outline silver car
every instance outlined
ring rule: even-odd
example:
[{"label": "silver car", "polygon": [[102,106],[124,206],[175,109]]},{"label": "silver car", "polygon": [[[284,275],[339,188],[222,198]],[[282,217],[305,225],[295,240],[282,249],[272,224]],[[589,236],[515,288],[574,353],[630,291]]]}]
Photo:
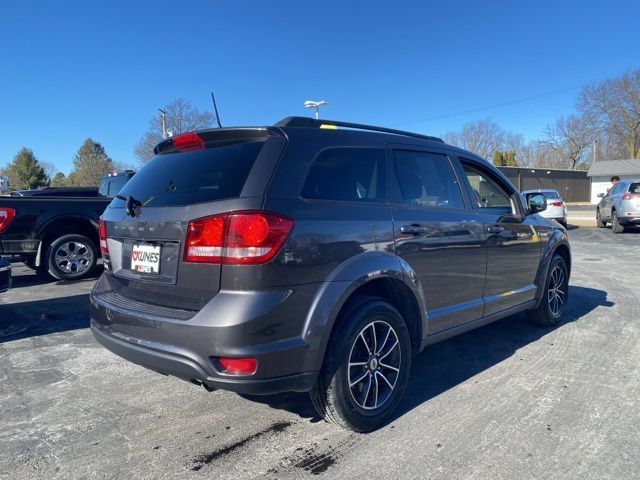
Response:
[{"label": "silver car", "polygon": [[547,209],[539,213],[543,217],[556,220],[559,223],[565,227],[567,226],[567,215],[566,204],[558,192],[552,189],[533,189],[531,190],[525,190],[521,192],[524,198],[527,194],[534,193],[542,193],[547,200]]},{"label": "silver car", "polygon": [[607,223],[611,223],[611,228],[614,233],[623,233],[626,226],[636,225],[640,224],[640,180],[621,180],[614,184],[610,190],[605,194],[600,194],[602,197],[596,208],[596,222],[598,228],[605,228]]}]

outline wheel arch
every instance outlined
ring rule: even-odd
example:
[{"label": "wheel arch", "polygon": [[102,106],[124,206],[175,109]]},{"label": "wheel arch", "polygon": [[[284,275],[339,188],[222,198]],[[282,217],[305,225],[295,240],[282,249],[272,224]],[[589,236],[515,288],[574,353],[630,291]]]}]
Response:
[{"label": "wheel arch", "polygon": [[537,286],[536,295],[536,307],[538,306],[543,296],[545,282],[552,259],[556,253],[562,256],[567,266],[568,275],[570,276],[572,264],[571,252],[566,232],[555,230],[551,235],[543,250],[535,281]]},{"label": "wheel arch", "polygon": [[423,346],[423,336],[426,331],[425,305],[418,286],[407,282],[400,260],[393,254],[385,252],[365,252],[350,259],[336,269],[322,285],[316,294],[306,320],[303,335],[311,350],[315,352],[316,361],[321,365],[329,340],[339,326],[340,314],[350,307],[357,298],[365,295],[378,297],[387,301],[398,310],[405,321],[410,335],[413,353],[417,353]]},{"label": "wheel arch", "polygon": [[39,240],[39,247],[36,259],[36,267],[42,264],[43,255],[45,255],[48,247],[55,239],[61,236],[71,234],[76,234],[85,236],[91,240],[97,249],[99,245],[98,225],[96,221],[87,217],[81,216],[60,216],[52,219],[40,227],[36,235]]}]

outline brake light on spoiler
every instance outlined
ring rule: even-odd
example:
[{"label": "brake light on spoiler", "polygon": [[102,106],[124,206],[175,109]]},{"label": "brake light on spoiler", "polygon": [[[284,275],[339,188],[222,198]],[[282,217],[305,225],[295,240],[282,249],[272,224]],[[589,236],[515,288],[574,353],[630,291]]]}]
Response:
[{"label": "brake light on spoiler", "polygon": [[3,233],[8,227],[12,221],[15,217],[16,213],[16,209],[9,207],[0,207],[0,233]]},{"label": "brake light on spoiler", "polygon": [[189,132],[177,135],[171,138],[171,140],[177,151],[184,152],[196,150],[200,150],[205,148],[205,144],[204,139],[194,132]]},{"label": "brake light on spoiler", "polygon": [[274,213],[258,211],[241,211],[225,213],[193,220],[188,223],[184,254],[184,262],[190,262],[236,264],[259,264],[271,260],[279,250],[293,226],[293,220]]}]

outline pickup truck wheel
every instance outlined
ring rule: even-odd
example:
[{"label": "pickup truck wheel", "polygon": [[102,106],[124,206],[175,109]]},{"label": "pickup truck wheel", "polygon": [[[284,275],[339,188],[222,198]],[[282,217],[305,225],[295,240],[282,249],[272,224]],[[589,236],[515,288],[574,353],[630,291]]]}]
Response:
[{"label": "pickup truck wheel", "polygon": [[569,277],[566,263],[563,257],[555,254],[552,258],[545,282],[545,286],[540,304],[534,309],[527,311],[528,316],[531,321],[539,325],[546,326],[553,326],[558,324],[561,320],[566,310],[569,294]]},{"label": "pickup truck wheel", "polygon": [[81,235],[73,234],[58,237],[52,242],[47,250],[46,258],[48,271],[54,278],[62,280],[73,280],[81,278],[89,274],[95,266],[97,259],[97,250],[93,242],[89,239]]},{"label": "pickup truck wheel", "polygon": [[358,432],[372,431],[387,423],[401,400],[408,380],[411,357],[411,345],[407,327],[398,311],[390,304],[376,297],[363,297],[342,315],[329,342],[323,367],[316,384],[310,392],[313,404],[320,416],[344,428]]}]

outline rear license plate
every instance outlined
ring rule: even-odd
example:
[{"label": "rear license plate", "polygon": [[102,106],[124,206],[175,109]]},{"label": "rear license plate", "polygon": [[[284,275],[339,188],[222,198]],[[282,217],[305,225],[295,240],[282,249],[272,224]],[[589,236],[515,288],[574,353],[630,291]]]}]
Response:
[{"label": "rear license plate", "polygon": [[131,261],[131,270],[142,273],[159,274],[160,266],[160,251],[161,247],[159,245],[141,244],[135,244],[132,246]]}]

